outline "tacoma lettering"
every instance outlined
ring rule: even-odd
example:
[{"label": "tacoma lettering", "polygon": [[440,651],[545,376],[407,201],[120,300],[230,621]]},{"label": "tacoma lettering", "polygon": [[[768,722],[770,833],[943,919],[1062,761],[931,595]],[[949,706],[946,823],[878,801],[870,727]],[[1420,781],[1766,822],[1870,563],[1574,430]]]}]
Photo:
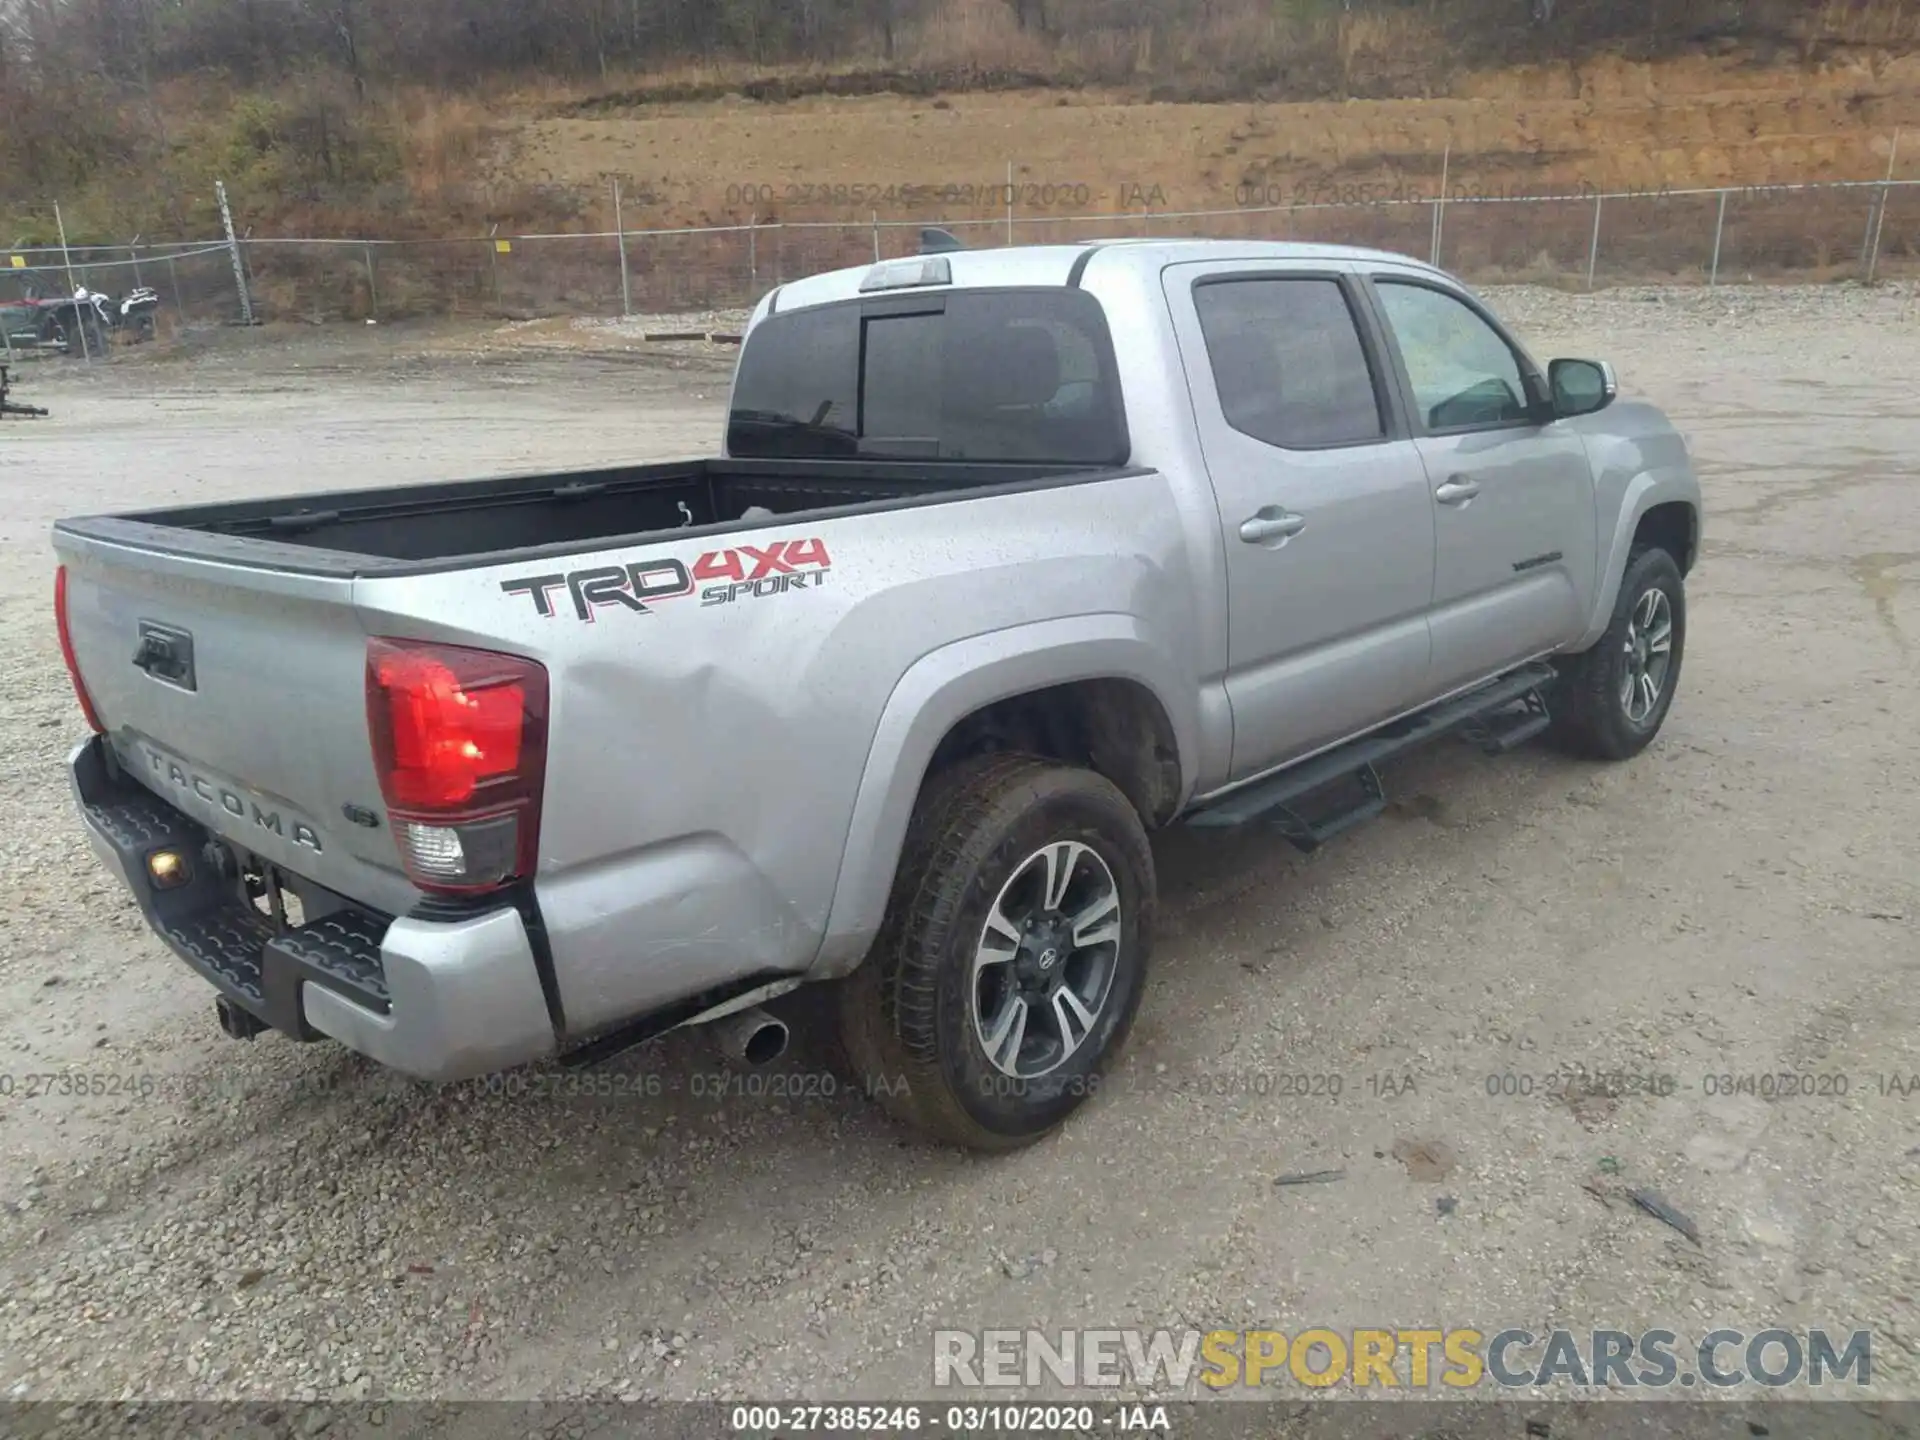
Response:
[{"label": "tacoma lettering", "polygon": [[300,820],[287,820],[277,811],[268,810],[228,788],[218,787],[204,777],[189,771],[177,762],[149,748],[145,752],[152,769],[169,784],[219,807],[237,819],[250,821],[257,827],[316,854],[324,853],[324,844],[315,828]]}]

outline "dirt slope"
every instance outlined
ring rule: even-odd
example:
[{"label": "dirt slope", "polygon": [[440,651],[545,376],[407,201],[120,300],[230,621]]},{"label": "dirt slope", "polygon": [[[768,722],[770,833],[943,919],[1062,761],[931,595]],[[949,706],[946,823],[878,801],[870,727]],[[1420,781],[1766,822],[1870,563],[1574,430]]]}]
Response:
[{"label": "dirt slope", "polygon": [[630,223],[673,224],[775,216],[785,219],[1000,213],[1008,163],[1013,164],[1022,213],[1192,209],[1299,200],[1350,200],[1437,189],[1449,145],[1453,185],[1483,192],[1529,193],[1883,178],[1896,130],[1909,134],[1904,174],[1920,175],[1920,57],[1854,58],[1815,69],[1764,67],[1704,56],[1649,66],[1610,59],[1477,76],[1455,98],[1296,104],[1145,103],[1127,94],[1042,90],[926,96],[823,97],[772,104],[734,98],[686,103],[601,102],[521,123],[501,154],[502,179],[601,188],[612,175],[626,181]]}]

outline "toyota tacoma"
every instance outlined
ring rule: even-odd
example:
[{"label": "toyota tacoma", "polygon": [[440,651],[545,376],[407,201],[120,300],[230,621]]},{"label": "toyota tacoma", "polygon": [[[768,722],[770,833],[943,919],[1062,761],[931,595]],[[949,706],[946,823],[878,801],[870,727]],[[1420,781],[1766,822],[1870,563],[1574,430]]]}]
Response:
[{"label": "toyota tacoma", "polygon": [[72,790],[92,839],[164,943],[213,988],[226,1032],[335,1040],[411,1076],[450,1081],[532,1063],[591,1064],[679,1026],[711,1026],[736,1059],[765,1064],[787,1038],[768,1003],[808,982],[828,985],[846,1060],[896,1116],[950,1142],[989,1150],[1035,1141],[1080,1106],[1134,1021],[1153,944],[1157,885],[1149,832],[1175,824],[1265,826],[1310,849],[1383,808],[1380,762],[1445,735],[1500,753],[1541,734],[1584,756],[1623,762],[1654,740],[1677,693],[1687,628],[1684,582],[1700,551],[1700,490],[1682,438],[1655,407],[1625,398],[1602,361],[1537,361],[1469,289],[1400,255],[1298,243],[1116,241],[917,256],[789,282],[758,302],[735,369],[721,454],[703,459],[70,519],[55,527],[57,633],[92,736],[71,755]]}]

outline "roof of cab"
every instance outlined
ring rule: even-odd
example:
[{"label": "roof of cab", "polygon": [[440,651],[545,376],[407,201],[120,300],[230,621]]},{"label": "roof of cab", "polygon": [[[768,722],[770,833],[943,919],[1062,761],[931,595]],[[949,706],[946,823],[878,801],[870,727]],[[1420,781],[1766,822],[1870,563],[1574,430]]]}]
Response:
[{"label": "roof of cab", "polygon": [[[1064,286],[1073,282],[1076,266],[1083,270],[1096,261],[1103,266],[1116,263],[1151,272],[1178,263],[1233,260],[1387,262],[1425,271],[1433,267],[1409,256],[1376,250],[1310,242],[1239,240],[1201,240],[1116,237],[1066,245],[1039,245],[942,252],[939,257],[951,264],[951,287]],[[869,262],[788,282],[776,291],[775,308],[780,312],[858,297],[860,282],[875,268]]]}]

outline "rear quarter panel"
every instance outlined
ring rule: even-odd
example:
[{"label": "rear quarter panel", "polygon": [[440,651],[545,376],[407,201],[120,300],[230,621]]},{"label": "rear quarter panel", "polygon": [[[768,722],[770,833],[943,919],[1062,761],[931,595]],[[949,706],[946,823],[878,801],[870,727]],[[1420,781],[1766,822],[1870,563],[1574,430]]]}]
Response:
[{"label": "rear quarter panel", "polygon": [[[857,800],[873,777],[910,800],[919,783],[919,750],[881,732],[891,698],[924,659],[967,641],[980,648],[970,668],[996,673],[1017,692],[1033,674],[1075,679],[1075,665],[1153,676],[1186,749],[1194,730],[1195,584],[1169,486],[1157,472],[774,527],[414,579],[362,579],[355,596],[369,630],[514,650],[542,661],[551,673],[550,745],[537,886],[569,1032],[583,1033],[751,972],[804,972],[822,951]],[[763,563],[747,550],[807,556],[805,580],[736,593],[730,579],[697,579],[692,593],[648,601],[645,613],[611,603],[581,620],[564,585],[551,590],[551,616],[502,584],[599,567],[677,560],[697,574],[702,557],[736,551],[749,578]],[[999,699],[976,681],[955,691],[933,686],[912,729],[945,728],[946,707]],[[1038,642],[1020,632],[1037,618],[1116,617],[1055,631]],[[1052,645],[1047,664],[990,664],[1037,646]],[[883,888],[894,861],[879,844]]]}]

